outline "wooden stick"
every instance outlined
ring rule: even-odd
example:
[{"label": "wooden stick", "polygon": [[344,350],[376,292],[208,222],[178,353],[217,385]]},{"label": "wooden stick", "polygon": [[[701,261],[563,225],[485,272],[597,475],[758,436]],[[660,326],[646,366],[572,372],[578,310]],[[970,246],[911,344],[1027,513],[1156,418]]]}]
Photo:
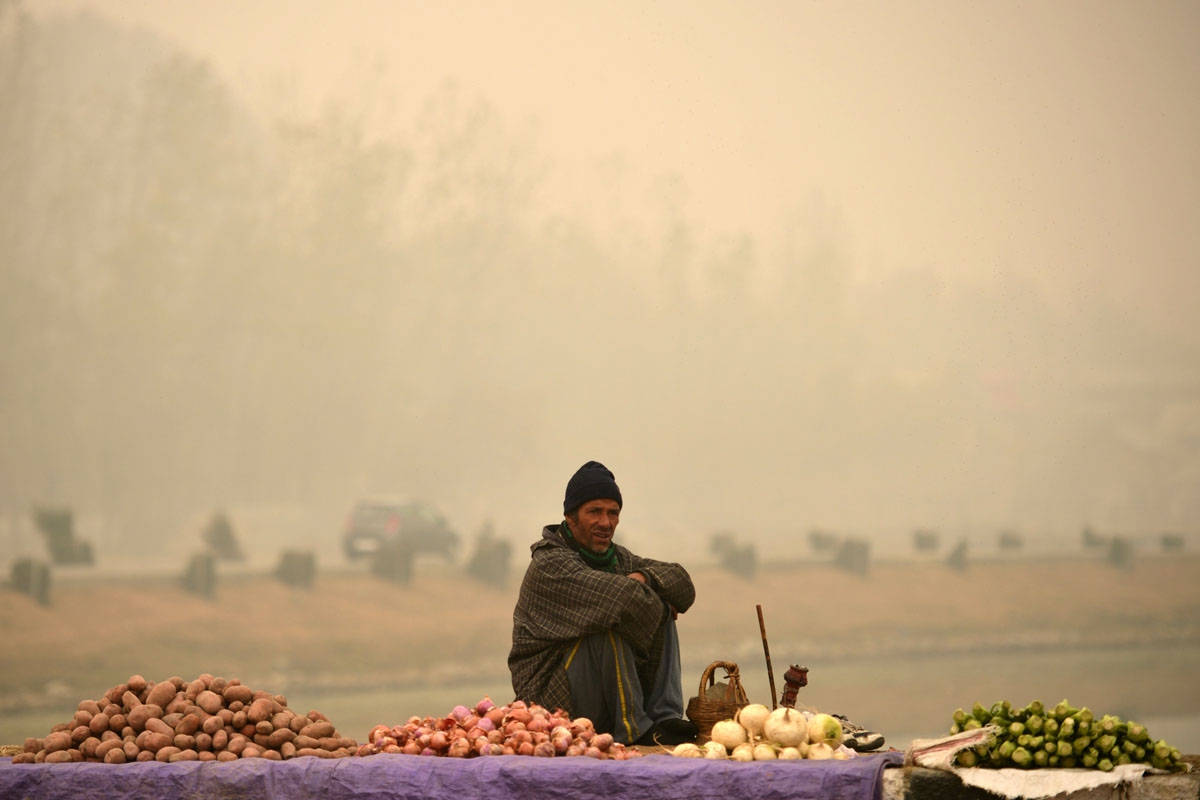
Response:
[{"label": "wooden stick", "polygon": [[768,674],[771,694],[772,707],[773,711],[777,706],[775,694],[775,683],[769,650],[767,637],[761,604],[756,606]]}]

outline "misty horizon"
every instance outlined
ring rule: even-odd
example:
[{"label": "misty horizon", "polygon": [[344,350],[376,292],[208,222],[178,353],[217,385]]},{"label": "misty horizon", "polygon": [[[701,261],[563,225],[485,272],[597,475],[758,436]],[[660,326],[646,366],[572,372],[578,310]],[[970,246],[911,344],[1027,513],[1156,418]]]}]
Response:
[{"label": "misty horizon", "polygon": [[[347,87],[314,113],[265,110],[205,54],[105,11],[31,15],[19,4],[0,7],[0,173],[5,185],[0,227],[1,516],[13,532],[33,506],[64,505],[102,521],[106,535],[145,545],[182,534],[215,510],[285,509],[315,528],[337,521],[364,494],[403,494],[437,505],[468,540],[486,522],[522,546],[555,516],[567,478],[582,462],[596,458],[612,468],[627,500],[622,526],[632,537],[704,543],[715,529],[764,538],[808,530],[1015,529],[1042,531],[1198,532],[1200,517],[1200,328],[1175,312],[1190,307],[1197,239],[1190,227],[1156,254],[1171,263],[1126,266],[1148,275],[1143,296],[1125,290],[1139,282],[1112,266],[1018,263],[1032,245],[964,254],[961,263],[931,262],[923,248],[880,256],[831,186],[812,185],[785,212],[753,229],[690,212],[689,197],[702,178],[617,153],[593,172],[578,172],[511,107],[434,75],[425,83]],[[1194,149],[1167,182],[1184,184],[1168,214],[1188,221],[1198,205]],[[372,113],[399,92],[419,110],[392,128],[375,127]],[[1100,239],[1125,222],[1118,209],[1083,225]],[[1199,119],[1185,79],[1175,95],[1193,134]],[[1145,152],[1144,172],[1166,176],[1172,167]],[[1050,229],[1063,208],[1049,200],[1039,216]],[[962,147],[1000,147],[983,137]],[[919,193],[892,202],[920,206]]]}]

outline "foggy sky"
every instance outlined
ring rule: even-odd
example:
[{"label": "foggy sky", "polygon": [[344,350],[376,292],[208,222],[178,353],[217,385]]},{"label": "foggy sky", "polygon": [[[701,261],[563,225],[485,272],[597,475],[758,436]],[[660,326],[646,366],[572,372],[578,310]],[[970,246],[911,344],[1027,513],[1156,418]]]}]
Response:
[{"label": "foggy sky", "polygon": [[[622,161],[637,176],[679,175],[685,183],[688,210],[716,231],[766,231],[819,205],[851,244],[854,276],[868,282],[895,270],[916,267],[951,276],[1015,272],[1038,281],[1062,304],[1107,300],[1129,307],[1148,323],[1196,341],[1200,232],[1193,223],[1200,204],[1200,105],[1193,90],[1200,66],[1192,35],[1200,24],[1200,9],[1188,2],[837,3],[701,2],[570,4],[531,0],[500,6],[484,2],[431,4],[360,0],[334,13],[324,4],[263,0],[165,4],[142,0],[107,0],[94,6],[123,23],[159,33],[211,62],[251,104],[263,109],[316,108],[377,82],[384,87],[384,117],[404,119],[438,82],[449,80],[495,104],[514,125],[529,127],[563,172],[562,200],[605,215],[592,172]],[[38,0],[31,8],[46,13],[88,6],[80,0]],[[638,183],[620,202],[640,214]]]},{"label": "foggy sky", "polygon": [[[938,3],[401,3],[361,0],[335,12],[323,3],[38,0],[25,6],[40,21],[85,10],[201,60],[264,131],[283,118],[320,120],[333,109],[364,115],[367,139],[422,135],[418,120],[463,119],[484,144],[478,202],[518,218],[525,241],[563,247],[495,255],[545,266],[535,288],[480,274],[478,244],[400,226],[456,218],[407,215],[394,233],[443,272],[424,275],[428,318],[459,322],[453,348],[428,331],[420,349],[394,331],[372,338],[373,353],[324,353],[341,378],[394,360],[373,386],[393,392],[370,404],[340,410],[332,388],[296,418],[242,419],[227,398],[242,435],[190,427],[184,410],[171,425],[202,462],[221,462],[209,440],[235,450],[251,428],[266,441],[296,441],[296,459],[240,450],[238,469],[156,500],[182,521],[211,504],[290,505],[307,496],[340,513],[360,491],[399,490],[432,496],[467,533],[487,517],[520,540],[551,519],[570,471],[592,457],[610,464],[632,503],[629,529],[659,527],[681,536],[744,522],[757,528],[941,524],[1195,528],[1200,508],[1186,487],[1200,475],[1200,384],[1197,380],[1200,218],[1200,54],[1193,45],[1200,9],[1187,2]],[[58,454],[8,459],[8,506],[18,509],[48,496],[99,504],[121,446],[94,444],[88,464],[69,464],[59,419],[86,417],[66,403],[40,417],[46,431],[10,439]],[[285,319],[298,361],[318,351],[337,318]],[[324,241],[332,252],[352,249],[363,221],[349,212]],[[280,281],[294,301],[323,283],[292,287],[286,266],[259,274],[245,261],[250,281]],[[412,175],[425,178],[442,134],[434,123],[427,150],[413,150]],[[379,269],[326,275],[370,294]],[[680,258],[681,284],[654,272]],[[434,379],[416,388],[405,376],[418,367]],[[31,424],[7,413],[5,427]]]}]

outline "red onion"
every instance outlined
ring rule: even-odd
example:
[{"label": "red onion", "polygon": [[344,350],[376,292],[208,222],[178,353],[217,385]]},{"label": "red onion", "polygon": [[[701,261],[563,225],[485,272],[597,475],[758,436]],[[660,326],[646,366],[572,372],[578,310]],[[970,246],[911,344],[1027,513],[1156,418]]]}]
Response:
[{"label": "red onion", "polygon": [[602,752],[608,751],[614,742],[612,734],[607,733],[596,734],[592,741],[592,745]]},{"label": "red onion", "polygon": [[554,745],[548,741],[545,741],[533,746],[533,755],[536,757],[553,757],[557,755]]},{"label": "red onion", "polygon": [[465,706],[460,704],[455,706],[452,710],[449,716],[453,718],[456,721],[460,722],[472,712]]},{"label": "red onion", "polygon": [[601,752],[598,748],[589,746],[583,752],[583,756],[599,759],[605,759],[605,754]]},{"label": "red onion", "polygon": [[477,715],[482,717],[491,709],[496,706],[489,696],[485,696],[475,705],[475,711]]},{"label": "red onion", "polygon": [[476,725],[477,729],[481,730],[485,732],[492,731],[496,729],[495,725],[491,719],[485,716],[479,719]]}]

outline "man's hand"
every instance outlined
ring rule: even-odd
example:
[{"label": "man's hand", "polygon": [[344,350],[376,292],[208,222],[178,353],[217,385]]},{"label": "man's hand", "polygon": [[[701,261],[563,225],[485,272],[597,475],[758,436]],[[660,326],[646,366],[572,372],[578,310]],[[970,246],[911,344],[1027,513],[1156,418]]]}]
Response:
[{"label": "man's hand", "polygon": [[[626,576],[641,583],[648,585],[646,577],[642,572],[632,572]],[[672,620],[677,620],[679,612],[673,605],[669,605]]]}]

